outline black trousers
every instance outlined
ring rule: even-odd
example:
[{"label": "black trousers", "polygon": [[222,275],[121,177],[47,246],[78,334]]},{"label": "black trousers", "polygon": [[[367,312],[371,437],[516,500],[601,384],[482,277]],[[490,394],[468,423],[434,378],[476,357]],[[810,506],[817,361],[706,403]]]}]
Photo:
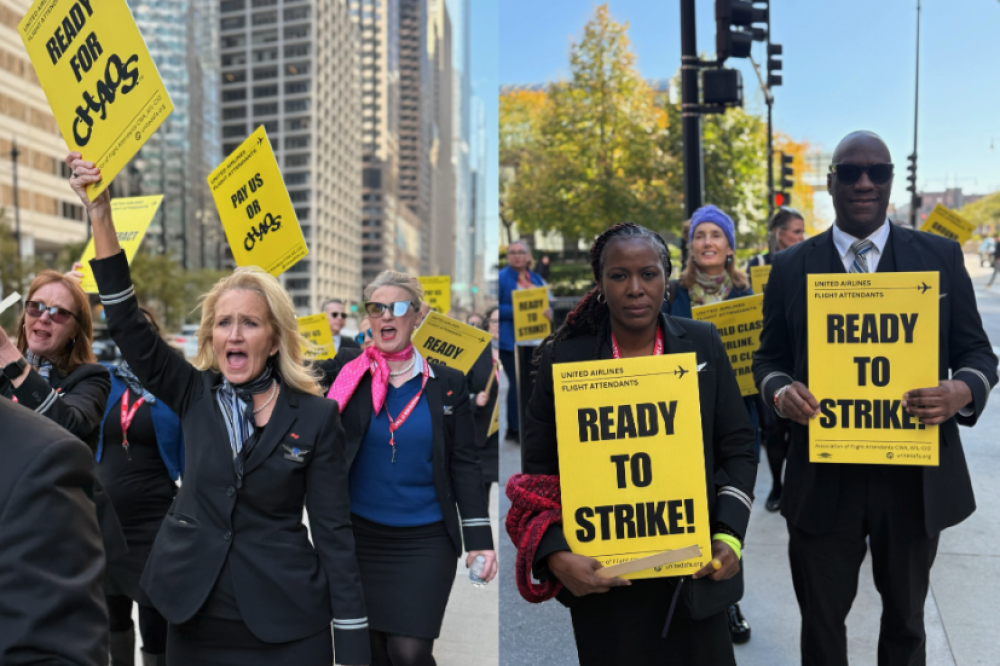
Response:
[{"label": "black trousers", "polygon": [[736,666],[734,652],[725,612],[700,621],[691,618],[683,599],[679,599],[666,638],[661,637],[670,603],[675,590],[673,578],[634,580],[631,586],[612,588],[609,592],[567,599],[570,608],[580,666]]},{"label": "black trousers", "polygon": [[930,570],[937,552],[938,536],[930,537],[925,532],[921,472],[919,467],[891,467],[860,465],[842,465],[836,524],[818,534],[789,524],[789,554],[794,586],[802,617],[801,654],[803,666],[848,666],[846,619],[857,592],[859,571],[870,543],[874,581],[883,603],[878,648],[878,665],[883,666],[925,666],[926,636],[924,626],[924,606],[929,585]]}]

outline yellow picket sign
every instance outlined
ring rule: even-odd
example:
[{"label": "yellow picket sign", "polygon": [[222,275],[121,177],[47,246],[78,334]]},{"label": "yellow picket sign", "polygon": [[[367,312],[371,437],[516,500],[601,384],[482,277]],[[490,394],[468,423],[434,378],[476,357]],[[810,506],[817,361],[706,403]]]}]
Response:
[{"label": "yellow picket sign", "polygon": [[486,332],[432,311],[412,337],[412,344],[429,363],[441,364],[458,370],[465,374],[469,372],[490,341],[490,335]]},{"label": "yellow picket sign", "polygon": [[258,266],[277,277],[308,254],[308,249],[265,129],[261,125],[219,166],[207,178],[237,266]]},{"label": "yellow picket sign", "polygon": [[763,326],[763,295],[754,295],[713,304],[692,308],[692,319],[713,322],[718,329],[743,396],[756,395],[758,391],[753,379],[752,366],[753,357],[760,345],[760,333]]},{"label": "yellow picket sign", "polygon": [[938,203],[922,225],[920,230],[954,240],[960,244],[964,244],[971,236],[976,226],[953,211]]},{"label": "yellow picket sign", "polygon": [[768,281],[772,266],[770,265],[764,265],[760,266],[754,266],[750,267],[750,279],[752,288],[759,294],[763,294]]},{"label": "yellow picket sign", "polygon": [[494,408],[490,426],[487,437],[490,437],[499,431],[499,399],[494,404]]},{"label": "yellow picket sign", "polygon": [[105,189],[173,110],[173,105],[125,0],[35,0],[19,24],[18,30],[61,133],[70,150],[80,152],[85,160],[96,162],[102,173],[102,180],[88,188],[89,198],[94,199]]},{"label": "yellow picket sign", "polygon": [[709,562],[711,550],[696,354],[688,353],[661,356],[560,364],[553,367],[563,524],[565,536],[572,552],[592,557],[608,567],[664,551],[698,545],[703,556],[627,575],[626,579],[691,575]]},{"label": "yellow picket sign", "polygon": [[334,342],[327,318],[326,313],[321,313],[297,318],[299,333],[316,347],[312,349],[303,346],[303,352],[308,360],[322,360],[334,358],[336,351]]},{"label": "yellow picket sign", "polygon": [[514,314],[515,341],[519,342],[529,340],[546,338],[551,332],[551,323],[548,318],[544,316],[544,311],[549,308],[548,294],[548,287],[539,287],[531,289],[519,289],[512,292],[512,302]]},{"label": "yellow picket sign", "polygon": [[[127,260],[131,263],[143,240],[146,232],[163,198],[163,194],[148,196],[112,200],[111,209],[119,244],[125,252]],[[89,262],[96,257],[93,237],[91,238],[80,259],[82,278],[81,285],[85,292],[97,294],[98,290]]]},{"label": "yellow picket sign", "polygon": [[912,272],[908,273],[816,274],[807,275],[809,388],[820,404],[820,415],[809,423],[810,462],[938,466],[939,426],[924,425],[903,409],[901,402],[905,391],[938,386],[940,275],[936,272]]},{"label": "yellow picket sign", "polygon": [[451,310],[451,277],[447,275],[441,276],[426,276],[417,278],[423,287],[424,295],[424,299],[431,307],[432,311],[445,315]]}]

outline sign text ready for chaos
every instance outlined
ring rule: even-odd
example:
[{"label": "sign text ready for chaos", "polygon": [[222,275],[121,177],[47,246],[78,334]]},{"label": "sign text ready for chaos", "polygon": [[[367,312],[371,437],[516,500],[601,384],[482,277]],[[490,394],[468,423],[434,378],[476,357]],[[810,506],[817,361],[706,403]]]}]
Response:
[{"label": "sign text ready for chaos", "polygon": [[807,275],[809,388],[820,405],[820,414],[809,423],[810,462],[938,466],[939,426],[924,425],[902,407],[903,394],[910,390],[938,386],[939,336],[939,276],[937,272],[910,273],[819,274]]},{"label": "sign text ready for chaos", "polygon": [[703,556],[631,574],[625,578],[649,578],[692,574],[709,562],[711,552],[696,354],[689,353],[635,358],[560,364],[553,367],[564,534],[573,552],[595,558],[607,567],[665,551],[698,545]]},{"label": "sign text ready for chaos", "polygon": [[753,380],[752,367],[753,357],[760,345],[760,334],[763,322],[763,295],[756,295],[693,308],[692,317],[697,320],[712,322],[717,327],[738,381],[742,396],[756,395],[758,392]]},{"label": "sign text ready for chaos", "polygon": [[515,340],[519,342],[529,340],[546,338],[551,332],[551,322],[544,315],[544,311],[549,308],[548,287],[540,287],[532,289],[516,290],[511,292],[514,318]]},{"label": "sign text ready for chaos", "polygon": [[276,277],[308,254],[308,249],[264,127],[260,126],[218,167],[207,178],[237,266],[259,266]]},{"label": "sign text ready for chaos", "polygon": [[465,374],[469,372],[490,341],[490,335],[484,331],[432,311],[412,337],[412,344],[429,363],[441,364],[458,370]]},{"label": "sign text ready for chaos", "polygon": [[[111,209],[119,244],[124,251],[130,264],[142,243],[145,234],[163,198],[163,194],[151,196],[112,200]],[[98,289],[89,262],[96,257],[93,237],[91,237],[80,260],[82,277],[81,286],[86,293],[98,294]]]},{"label": "sign text ready for chaos", "polygon": [[94,199],[101,193],[173,110],[172,103],[125,0],[35,0],[17,28],[67,146],[101,168],[102,180],[88,188],[89,198]]}]

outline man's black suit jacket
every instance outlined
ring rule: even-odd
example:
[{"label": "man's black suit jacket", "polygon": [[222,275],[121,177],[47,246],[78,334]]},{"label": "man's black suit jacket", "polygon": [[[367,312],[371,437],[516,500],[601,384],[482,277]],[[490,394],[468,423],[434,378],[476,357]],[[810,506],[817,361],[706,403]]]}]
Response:
[{"label": "man's black suit jacket", "polygon": [[92,496],[95,481],[92,454],[81,441],[50,420],[8,400],[0,399],[0,460],[0,585],[0,663],[9,666],[34,664],[106,666],[108,620],[103,591],[105,559]]},{"label": "man's black suit jacket", "polygon": [[[708,507],[711,524],[724,523],[743,538],[749,520],[758,465],[753,452],[754,432],[726,351],[715,326],[708,323],[661,314],[661,327],[664,331],[664,354],[694,352],[702,368],[698,375]],[[595,335],[583,335],[559,342],[554,348],[549,344],[544,349],[523,426],[522,471],[527,474],[559,475],[559,468],[554,394],[553,368],[557,364],[613,358],[609,335],[599,343]],[[536,552],[535,565],[555,551],[570,550],[560,526],[553,526],[546,533]]]},{"label": "man's black suit jacket", "polygon": [[[465,376],[461,372],[435,363],[425,390],[433,428],[432,457],[434,483],[446,528],[454,546],[456,557],[462,554],[463,545],[467,551],[490,550],[494,548],[486,498],[482,487],[483,480]],[[373,408],[371,393],[371,374],[366,372],[349,402],[343,408],[341,416],[347,436],[347,461],[352,463],[370,426]],[[334,381],[343,366],[361,355],[360,349],[346,349],[336,355],[329,367],[331,377]]]},{"label": "man's black suit jacket", "polygon": [[[153,331],[139,310],[130,281],[128,264],[123,252],[91,263],[108,318],[109,331],[142,384],[181,418],[186,452],[184,480],[157,536],[140,583],[157,609],[171,624],[183,624],[197,613],[212,591],[227,560],[232,572],[236,601],[243,620],[254,635],[268,643],[289,642],[317,634],[332,623],[337,661],[346,664],[370,663],[365,606],[350,519],[344,432],[334,403],[322,397],[299,392],[283,382],[265,431],[246,457],[242,484],[237,482],[231,445],[215,393],[224,378],[216,371],[195,369]],[[303,503],[309,512],[310,530],[302,522]]]},{"label": "man's black suit jacket", "polygon": [[[893,224],[876,272],[905,272],[938,271],[940,279],[940,341],[938,378],[963,380],[972,389],[974,413],[966,417],[959,414],[940,425],[940,466],[923,468],[925,528],[932,538],[943,529],[961,522],[975,510],[974,496],[957,425],[974,425],[984,410],[992,386],[997,383],[997,362],[977,309],[972,282],[966,270],[962,250],[956,242]],[[765,402],[772,406],[776,390],[796,380],[808,385],[806,274],[847,273],[833,241],[831,229],[775,255],[764,301],[764,325],[753,365],[755,381]],[[808,427],[793,422],[782,499],[782,514],[799,529],[818,535],[833,525],[838,504],[840,464],[811,464],[808,459]]]}]

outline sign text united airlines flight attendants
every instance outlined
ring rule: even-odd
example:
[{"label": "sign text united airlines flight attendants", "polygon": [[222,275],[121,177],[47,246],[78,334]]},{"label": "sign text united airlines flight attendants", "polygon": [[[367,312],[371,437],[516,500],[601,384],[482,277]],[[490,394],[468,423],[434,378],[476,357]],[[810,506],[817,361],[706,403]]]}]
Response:
[{"label": "sign text united airlines flight attendants", "polygon": [[743,397],[759,393],[753,381],[752,366],[753,357],[760,345],[760,334],[763,324],[763,295],[756,295],[693,308],[692,317],[697,320],[711,321],[717,328],[728,355]]},{"label": "sign text united airlines flight attendants", "polygon": [[514,329],[516,342],[537,339],[545,339],[551,332],[551,323],[548,318],[544,316],[544,311],[549,308],[548,293],[548,287],[538,287],[530,289],[520,289],[512,291],[512,305],[514,313]]},{"label": "sign text united airlines flight attendants", "polygon": [[666,551],[698,545],[703,556],[624,576],[630,579],[692,574],[705,565],[711,552],[696,354],[689,353],[636,358],[557,364],[553,369],[564,534],[573,552],[595,558],[607,567]]},{"label": "sign text united airlines flight attendants", "polygon": [[101,170],[103,180],[88,187],[89,198],[94,199],[101,193],[173,110],[172,103],[125,0],[35,0],[17,28],[63,137],[70,150],[80,152],[84,160],[93,161]]},{"label": "sign text united airlines flight attendants", "polygon": [[820,405],[820,414],[809,423],[810,462],[938,466],[938,426],[922,424],[902,407],[903,394],[910,390],[938,386],[940,277],[937,272],[907,273],[819,274],[807,275],[809,388]]},{"label": "sign text united airlines flight attendants", "polygon": [[308,254],[308,249],[264,127],[260,126],[207,177],[235,261],[238,266],[258,266],[277,277]]}]

